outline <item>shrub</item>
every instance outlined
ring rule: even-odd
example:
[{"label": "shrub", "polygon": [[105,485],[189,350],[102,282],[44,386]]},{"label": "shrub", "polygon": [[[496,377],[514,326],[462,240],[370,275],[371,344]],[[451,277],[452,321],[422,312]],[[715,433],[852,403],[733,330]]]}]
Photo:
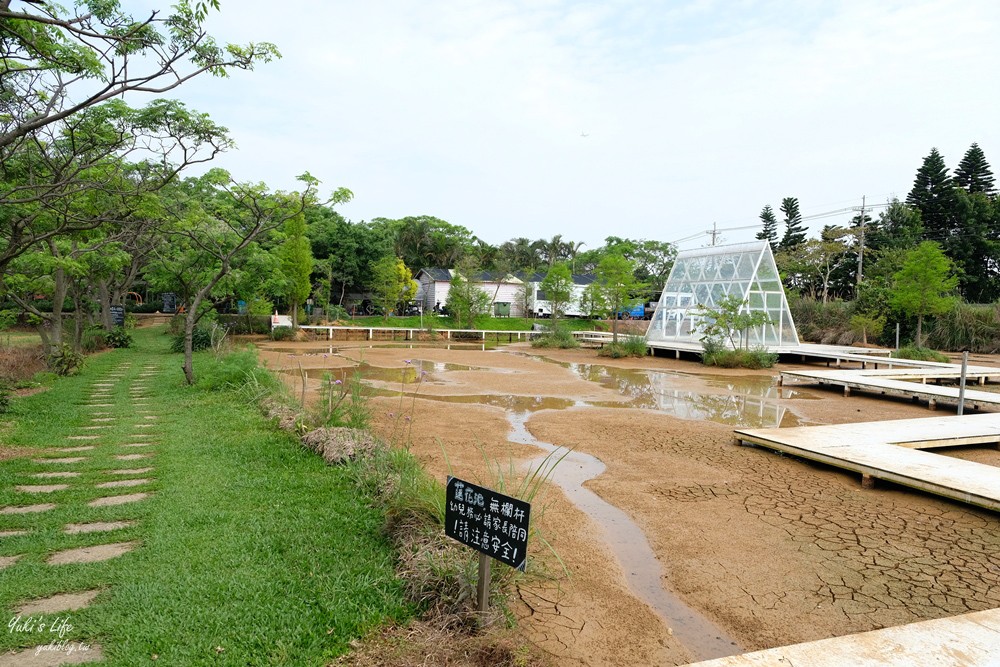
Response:
[{"label": "shrub", "polygon": [[334,304],[330,306],[329,310],[326,314],[326,318],[331,321],[338,320],[345,320],[351,318],[348,312],[342,305]]},{"label": "shrub", "polygon": [[855,311],[853,303],[841,302],[829,302],[825,304],[814,299],[801,298],[789,301],[789,308],[799,336],[803,341],[845,344],[853,343],[853,337],[846,343],[839,342],[846,339],[845,334],[854,334],[851,319]]},{"label": "shrub", "polygon": [[644,338],[640,336],[625,336],[616,343],[607,344],[598,351],[598,356],[614,358],[633,357],[642,357],[646,355],[648,350],[646,342]]},{"label": "shrub", "polygon": [[558,326],[530,340],[532,347],[569,349],[579,347],[580,343],[572,334],[569,329],[561,326]]},{"label": "shrub", "polygon": [[273,327],[270,333],[270,338],[275,341],[284,341],[294,339],[295,332],[292,327],[283,326]]},{"label": "shrub", "polygon": [[935,348],[956,351],[966,349],[980,353],[993,353],[1000,352],[1000,304],[975,304],[957,303],[951,310],[936,317],[927,334],[927,342]]},{"label": "shrub", "polygon": [[10,389],[4,385],[0,385],[0,414],[7,413],[10,409],[12,397]]},{"label": "shrub", "polygon": [[130,348],[133,342],[133,339],[130,333],[124,327],[117,327],[111,331],[106,333],[105,337],[105,341],[108,346],[112,348]]},{"label": "shrub", "polygon": [[902,347],[891,355],[896,358],[917,360],[922,361],[949,362],[949,358],[945,355],[930,348],[911,346]]},{"label": "shrub", "polygon": [[78,373],[82,368],[84,361],[83,355],[75,350],[72,346],[64,343],[49,354],[46,359],[48,367],[59,376],[66,376]]},{"label": "shrub", "polygon": [[109,344],[107,339],[108,333],[100,324],[86,328],[83,332],[81,339],[81,349],[86,353],[93,353],[107,348]]},{"label": "shrub", "polygon": [[724,368],[741,368],[754,369],[771,368],[777,361],[779,355],[769,352],[764,348],[738,349],[734,350],[725,348],[720,345],[706,345],[702,357],[703,364],[709,366],[716,366]]},{"label": "shrub", "polygon": [[[197,351],[207,349],[212,346],[212,337],[210,332],[206,329],[197,325],[192,334],[192,347],[193,351]],[[170,349],[175,353],[180,353],[184,352],[185,337],[183,331],[173,336]]]}]

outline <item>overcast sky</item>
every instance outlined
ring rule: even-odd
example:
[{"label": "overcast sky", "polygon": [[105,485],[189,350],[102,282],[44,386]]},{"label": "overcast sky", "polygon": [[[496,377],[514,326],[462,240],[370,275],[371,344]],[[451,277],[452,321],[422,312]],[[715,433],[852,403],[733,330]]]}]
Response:
[{"label": "overcast sky", "polygon": [[[805,216],[860,205],[863,194],[875,205],[907,194],[923,158],[936,146],[952,169],[975,141],[1000,171],[1000,46],[1000,4],[994,0],[896,0],[679,1],[441,0],[303,1],[222,0],[222,11],[211,16],[208,30],[223,42],[271,41],[282,51],[283,59],[224,80],[202,78],[177,90],[176,96],[229,128],[240,149],[215,162],[241,180],[265,181],[274,188],[295,188],[294,176],[308,169],[329,190],[342,185],[354,191],[355,200],[339,209],[351,221],[427,214],[464,226],[493,245],[514,237],[562,237],[598,247],[608,235],[676,242],[684,249],[708,243],[704,230],[754,225],[765,203],[777,210],[784,196],[798,196]],[[751,239],[753,229],[723,232],[726,242]],[[811,222],[813,235],[823,224],[846,222],[847,214]]]}]

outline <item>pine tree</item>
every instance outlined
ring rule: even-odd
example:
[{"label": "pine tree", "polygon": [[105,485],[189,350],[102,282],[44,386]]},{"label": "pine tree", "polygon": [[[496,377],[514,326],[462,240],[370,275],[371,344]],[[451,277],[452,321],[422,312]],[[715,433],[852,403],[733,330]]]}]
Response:
[{"label": "pine tree", "polygon": [[926,157],[916,175],[913,188],[907,197],[906,203],[920,212],[926,239],[943,243],[956,229],[956,216],[958,204],[953,180],[949,175],[944,160],[936,148],[932,148],[931,153]]},{"label": "pine tree", "polygon": [[800,212],[798,199],[794,197],[787,197],[782,200],[780,210],[785,215],[784,223],[786,226],[785,232],[779,245],[779,249],[785,251],[793,249],[804,242],[806,238],[807,227],[802,224],[802,217]]},{"label": "pine tree", "polygon": [[778,239],[777,230],[778,222],[770,205],[766,205],[762,210],[759,217],[761,221],[762,227],[761,231],[757,233],[756,238],[759,240],[766,240],[771,247],[772,252],[777,251]]},{"label": "pine tree", "polygon": [[990,195],[994,193],[994,178],[989,164],[986,160],[984,153],[977,143],[973,143],[966,153],[955,171],[955,182],[969,194],[980,193]]}]

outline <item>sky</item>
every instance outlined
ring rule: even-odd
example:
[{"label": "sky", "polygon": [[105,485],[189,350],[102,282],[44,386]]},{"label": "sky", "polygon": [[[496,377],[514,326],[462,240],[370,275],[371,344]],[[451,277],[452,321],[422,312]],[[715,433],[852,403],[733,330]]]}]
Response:
[{"label": "sky", "polygon": [[797,196],[813,236],[826,224],[845,224],[865,197],[869,205],[906,197],[924,157],[936,146],[952,170],[972,143],[978,143],[1000,176],[1000,89],[994,79],[1000,68],[1000,4],[994,0],[779,0],[683,1],[447,0],[303,1],[225,0],[206,25],[220,42],[273,42],[283,59],[222,79],[201,77],[177,89],[174,95],[229,129],[239,148],[213,161],[241,181],[263,181],[277,189],[295,189],[295,176],[308,170],[327,190],[349,187],[355,199],[337,210],[353,221],[427,214],[464,227],[493,245],[515,237],[548,238],[557,235],[598,248],[607,236],[677,242],[681,250],[708,244],[713,224],[722,230],[719,243],[752,240],[764,204],[778,210],[783,197]]}]

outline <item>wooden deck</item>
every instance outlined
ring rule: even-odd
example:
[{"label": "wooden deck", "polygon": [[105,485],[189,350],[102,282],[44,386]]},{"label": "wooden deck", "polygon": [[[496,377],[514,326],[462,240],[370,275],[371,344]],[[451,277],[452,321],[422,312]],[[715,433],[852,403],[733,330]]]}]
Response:
[{"label": "wooden deck", "polygon": [[[933,383],[940,380],[957,381],[961,374],[957,366],[941,364],[934,367],[924,366],[904,369],[882,370],[811,370],[783,371],[780,375],[780,383],[803,382],[838,387],[847,395],[854,391],[869,393],[924,402],[933,410],[940,404],[958,405],[960,391],[958,385],[938,385]],[[1000,409],[1000,392],[991,392],[973,389],[968,387],[1000,379],[1000,369],[995,367],[968,367],[965,396],[965,406],[974,409]]]},{"label": "wooden deck", "polygon": [[813,667],[997,667],[1000,663],[1000,608],[877,630],[695,663],[687,667],[771,667],[782,666]]},{"label": "wooden deck", "polygon": [[1000,468],[930,453],[924,449],[974,445],[994,445],[1000,443],[1000,413],[972,415],[772,429],[734,430],[737,442],[753,444],[859,473],[865,486],[871,486],[877,478],[995,511],[1000,511]]}]

